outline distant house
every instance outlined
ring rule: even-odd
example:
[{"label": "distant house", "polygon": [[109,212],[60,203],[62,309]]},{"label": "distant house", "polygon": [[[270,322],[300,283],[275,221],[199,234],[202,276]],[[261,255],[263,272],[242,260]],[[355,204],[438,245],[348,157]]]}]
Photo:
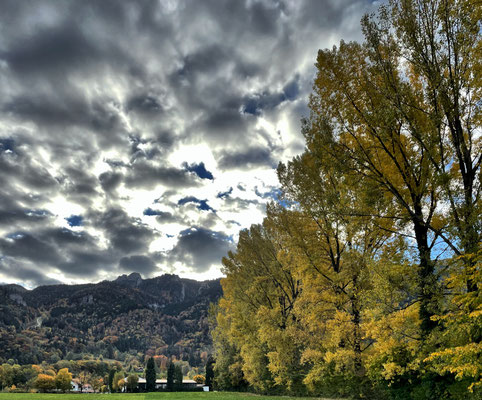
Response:
[{"label": "distant house", "polygon": [[[196,381],[192,380],[183,380],[182,384],[184,389],[185,388],[190,388],[188,389],[200,387],[198,388],[200,388],[204,386],[203,384],[198,384]],[[163,390],[167,389],[167,379],[156,379],[155,386],[156,390]],[[138,387],[139,391],[146,391],[146,379],[141,377],[139,377],[138,382]],[[127,378],[123,379],[127,382]]]},{"label": "distant house", "polygon": [[82,390],[84,394],[85,393],[93,393],[95,392],[93,388],[90,384],[85,384]]},{"label": "distant house", "polygon": [[[73,392],[77,392],[80,393],[81,391],[79,382],[77,379],[73,379],[71,382],[72,390]],[[94,393],[94,391],[91,385],[89,384],[85,384],[82,388],[82,393]]]}]

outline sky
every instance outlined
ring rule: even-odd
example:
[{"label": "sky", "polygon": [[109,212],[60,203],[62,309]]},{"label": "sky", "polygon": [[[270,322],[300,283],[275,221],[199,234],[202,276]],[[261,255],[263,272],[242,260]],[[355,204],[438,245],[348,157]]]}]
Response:
[{"label": "sky", "polygon": [[304,143],[300,130],[300,118],[309,116],[308,104],[318,50],[346,41],[362,39],[359,21],[364,13],[374,11],[376,4],[367,0],[233,0],[41,1],[0,1],[0,283],[16,283],[30,288],[45,284],[97,282],[138,271],[145,279],[167,273],[200,280],[222,277],[222,257],[235,248],[239,231],[263,220],[266,203],[277,199],[278,185],[275,167],[303,151]]}]

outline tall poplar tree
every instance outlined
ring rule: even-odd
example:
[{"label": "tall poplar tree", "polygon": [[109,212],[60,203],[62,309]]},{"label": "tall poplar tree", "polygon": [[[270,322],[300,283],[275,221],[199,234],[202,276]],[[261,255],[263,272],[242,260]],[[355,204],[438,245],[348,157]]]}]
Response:
[{"label": "tall poplar tree", "polygon": [[217,308],[213,339],[217,357],[216,370],[224,388],[247,382],[256,392],[279,390],[285,393],[304,386],[314,392],[326,395],[426,399],[440,398],[479,399],[482,389],[482,269],[481,167],[482,159],[482,60],[481,27],[482,8],[478,0],[393,0],[381,6],[378,14],[362,18],[363,42],[342,43],[336,48],[319,51],[316,65],[318,70],[310,101],[311,116],[302,123],[307,147],[303,154],[277,168],[283,196],[279,204],[269,204],[264,222],[240,233],[237,250],[224,259],[223,297]]}]

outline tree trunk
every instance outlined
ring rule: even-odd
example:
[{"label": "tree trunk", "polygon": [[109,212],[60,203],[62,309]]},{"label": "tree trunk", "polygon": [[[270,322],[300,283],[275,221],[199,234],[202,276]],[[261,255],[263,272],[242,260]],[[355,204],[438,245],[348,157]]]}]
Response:
[{"label": "tree trunk", "polygon": [[355,274],[353,278],[353,293],[350,299],[351,303],[352,313],[352,321],[354,325],[353,336],[354,334],[354,342],[353,346],[354,356],[354,371],[357,376],[362,376],[364,372],[363,373],[363,368],[361,354],[362,354],[361,345],[362,338],[361,329],[361,312],[359,298],[358,274]]},{"label": "tree trunk", "polygon": [[431,259],[431,252],[428,243],[428,228],[419,221],[414,221],[414,228],[419,256],[419,272],[418,270],[419,281],[420,309],[419,314],[421,321],[421,330],[422,338],[425,338],[436,326],[436,322],[430,318],[435,314],[436,308],[434,303],[435,287],[434,265]]}]

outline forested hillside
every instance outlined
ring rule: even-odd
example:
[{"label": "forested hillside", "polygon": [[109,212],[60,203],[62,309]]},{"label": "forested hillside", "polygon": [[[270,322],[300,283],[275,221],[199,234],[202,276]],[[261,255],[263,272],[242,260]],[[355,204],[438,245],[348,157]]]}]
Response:
[{"label": "forested hillside", "polygon": [[366,16],[362,21],[364,43],[351,42],[318,52],[316,77],[310,101],[311,115],[302,123],[306,146],[304,153],[277,168],[282,191],[280,199],[269,206],[264,222],[240,233],[237,250],[224,259],[223,297],[218,308],[214,333],[216,382],[219,389],[248,388],[259,392],[302,393],[376,399],[480,399],[482,395],[482,350],[481,245],[482,75],[481,6],[477,1],[399,0],[381,8],[378,16]]},{"label": "forested hillside", "polygon": [[146,355],[176,356],[179,360],[188,361],[191,366],[202,366],[201,353],[210,351],[211,341],[208,331],[207,315],[209,304],[217,301],[221,294],[220,280],[200,282],[181,278],[175,275],[165,275],[144,281],[139,274],[134,273],[128,276],[123,275],[114,281],[106,281],[96,284],[41,286],[31,290],[15,285],[0,286],[0,364],[10,359],[20,364],[37,364],[43,361],[54,363],[61,359],[74,360],[87,355],[125,361],[131,358],[142,366]]}]

